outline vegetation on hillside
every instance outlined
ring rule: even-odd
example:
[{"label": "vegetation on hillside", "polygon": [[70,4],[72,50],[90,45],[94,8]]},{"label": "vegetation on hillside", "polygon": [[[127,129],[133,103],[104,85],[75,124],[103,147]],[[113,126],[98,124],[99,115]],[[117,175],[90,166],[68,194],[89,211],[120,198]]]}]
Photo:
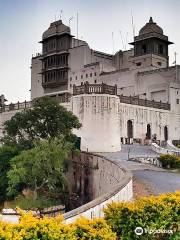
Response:
[{"label": "vegetation on hillside", "polygon": [[68,164],[69,158],[69,152],[73,145],[65,142],[63,138],[58,138],[52,139],[40,141],[38,145],[33,148],[29,150],[23,151],[17,156],[10,160],[11,168],[8,173],[9,184],[8,189],[8,196],[16,196],[18,193],[17,187],[20,185],[22,186],[21,192],[25,188],[31,189],[34,193],[34,199],[38,198],[37,197],[38,191],[44,190],[44,191],[48,192],[48,195],[55,193],[56,197],[62,197],[62,194],[67,191],[66,185],[67,186],[65,174],[65,170]]},{"label": "vegetation on hillside", "polygon": [[72,112],[68,111],[55,100],[49,97],[43,97],[35,101],[32,109],[25,109],[24,111],[16,113],[12,118],[4,123],[4,138],[0,140],[4,143],[0,149],[0,203],[8,199],[8,197],[14,197],[21,193],[24,188],[28,188],[34,192],[34,199],[38,197],[38,193],[45,193],[46,196],[52,198],[61,198],[65,200],[67,192],[67,184],[65,174],[69,159],[69,155],[70,151],[75,149],[75,144],[78,138],[71,132],[74,128],[79,129],[81,125],[77,117]]},{"label": "vegetation on hillside", "polygon": [[0,147],[0,203],[4,201],[6,199],[7,195],[6,188],[7,190],[8,184],[8,180],[7,173],[10,169],[10,159],[11,159],[19,154],[20,150],[15,146],[5,146],[7,145]]},{"label": "vegetation on hillside", "polygon": [[24,111],[16,113],[12,118],[4,123],[4,135],[3,142],[9,145],[14,144],[18,144],[22,146],[26,149],[28,148],[32,148],[37,141],[44,139],[53,138],[62,135],[69,140],[71,140],[72,134],[72,129],[76,128],[77,129],[81,127],[81,125],[77,117],[70,111],[68,111],[54,99],[47,97],[43,97],[37,100],[36,100],[34,104],[32,109],[25,109]]}]

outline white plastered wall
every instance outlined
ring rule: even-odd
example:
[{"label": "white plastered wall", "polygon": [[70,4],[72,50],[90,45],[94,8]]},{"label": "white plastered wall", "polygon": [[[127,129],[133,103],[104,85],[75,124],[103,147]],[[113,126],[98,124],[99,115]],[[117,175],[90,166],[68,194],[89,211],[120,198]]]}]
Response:
[{"label": "white plastered wall", "polygon": [[94,95],[82,94],[84,95],[73,96],[71,104],[72,104],[72,109],[73,113],[77,116],[82,124],[81,130],[75,130],[74,133],[81,137],[81,150],[85,151],[96,152],[113,152],[120,151],[121,147],[120,140],[120,124],[118,110],[119,112],[119,99],[117,96],[113,96],[105,94],[98,94]]}]

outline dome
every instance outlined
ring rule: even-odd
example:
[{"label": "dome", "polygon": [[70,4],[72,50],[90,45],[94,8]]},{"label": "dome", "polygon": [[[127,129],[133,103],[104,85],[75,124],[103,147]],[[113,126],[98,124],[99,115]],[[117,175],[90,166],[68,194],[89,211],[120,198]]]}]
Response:
[{"label": "dome", "polygon": [[67,26],[63,24],[61,20],[57,20],[59,21],[56,21],[50,24],[50,27],[43,33],[42,38],[44,39],[54,35],[58,35],[63,34],[65,33],[70,34],[70,28]]},{"label": "dome", "polygon": [[157,33],[163,35],[163,31],[161,27],[160,27],[154,22],[153,21],[152,17],[150,17],[150,19],[148,23],[146,23],[146,25],[140,29],[142,30],[139,31],[139,35],[141,35],[149,33]]}]

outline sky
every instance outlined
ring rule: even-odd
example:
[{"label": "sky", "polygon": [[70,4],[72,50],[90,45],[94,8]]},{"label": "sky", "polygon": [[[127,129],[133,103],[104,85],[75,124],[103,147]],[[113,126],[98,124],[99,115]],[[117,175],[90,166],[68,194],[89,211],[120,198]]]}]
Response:
[{"label": "sky", "polygon": [[[180,19],[180,0],[118,0],[25,0],[0,0],[0,90],[0,94],[4,94],[9,103],[19,101],[30,100],[31,76],[31,72],[30,68],[32,55],[41,52],[41,44],[38,43],[41,39],[43,32],[49,27],[50,23],[61,18],[64,24],[68,25],[71,17],[73,18],[70,24],[71,28],[71,33],[76,36],[77,34],[77,22],[76,17],[78,11],[78,16],[79,22],[78,26],[79,38],[88,42],[89,46],[93,49],[111,54],[121,49],[128,49],[132,47],[128,43],[133,41],[132,15],[135,28],[135,35],[138,35],[139,30],[149,21],[149,17],[152,16],[154,21],[164,30],[164,34],[168,36],[170,41],[176,43],[169,46],[170,60],[170,66],[174,61],[174,52],[177,52],[177,64],[180,64],[180,33],[179,29]],[[114,40],[112,40],[112,31]]]}]

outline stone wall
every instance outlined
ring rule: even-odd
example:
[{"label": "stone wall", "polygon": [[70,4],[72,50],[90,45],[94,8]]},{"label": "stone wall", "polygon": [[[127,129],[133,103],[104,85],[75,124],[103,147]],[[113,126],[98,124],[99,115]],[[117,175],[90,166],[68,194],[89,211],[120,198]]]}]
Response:
[{"label": "stone wall", "polygon": [[152,143],[151,146],[153,151],[154,151],[159,154],[168,154],[173,155],[180,156],[180,151],[167,149],[162,147],[161,147],[155,143]]},{"label": "stone wall", "polygon": [[73,96],[71,100],[72,111],[79,119],[82,124],[82,128],[73,132],[81,138],[81,151],[98,152],[111,152],[120,151],[121,147],[120,140],[121,132],[120,132],[119,109],[119,103],[120,105],[119,99],[117,96],[105,94],[85,94],[81,95]]},{"label": "stone wall", "polygon": [[[140,106],[138,105],[125,103],[129,98],[123,96],[123,102],[121,102],[122,98],[114,95],[104,94],[83,94],[71,97],[71,102],[62,103],[66,108],[74,113],[79,119],[82,124],[82,128],[73,132],[81,138],[81,151],[100,152],[111,152],[120,151],[121,147],[121,143],[127,143],[133,140],[141,143],[146,144],[148,140],[155,138],[156,135],[156,141],[162,142],[168,139],[178,141],[180,134],[180,114],[171,110],[166,110],[148,106]],[[3,123],[14,115],[18,111],[22,111],[21,104],[19,110],[10,110],[0,113],[0,138],[3,134]],[[128,137],[128,121],[132,122],[132,137]],[[149,139],[147,138],[148,126],[150,127]],[[165,130],[167,130],[167,134],[165,134]]]},{"label": "stone wall", "polygon": [[[70,223],[80,216],[84,216],[88,218],[99,217],[103,217],[103,209],[110,203],[114,201],[126,201],[131,200],[133,196],[132,185],[132,175],[127,171],[123,169],[115,163],[101,156],[89,153],[82,152],[80,158],[81,168],[82,170],[77,173],[72,181],[75,185],[81,178],[81,183],[76,184],[81,187],[82,192],[89,190],[90,197],[92,201],[89,202],[71,211],[64,214],[65,222]],[[91,179],[88,186],[85,183],[86,176],[85,175],[87,165],[90,170],[90,174],[89,179]],[[74,157],[73,161],[78,161]]]},{"label": "stone wall", "polygon": [[137,157],[128,159],[131,161],[138,162],[145,164],[149,164],[154,165],[161,168],[162,166],[161,162],[158,160],[158,156],[156,157]]},{"label": "stone wall", "polygon": [[172,131],[175,126],[174,121],[171,121],[172,125],[170,123],[170,111],[166,110],[149,107],[142,106],[138,106],[130,104],[120,103],[119,113],[120,129],[121,137],[124,138],[128,138],[127,129],[127,124],[128,120],[132,121],[133,128],[132,133],[133,131],[133,138],[136,139],[141,139],[142,143],[143,143],[146,138],[147,130],[147,126],[149,123],[151,130],[151,139],[155,133],[156,134],[157,140],[162,141],[165,139],[164,134],[164,129],[167,125],[169,138],[173,139],[177,139],[179,137],[178,134],[174,135],[172,135]]}]

